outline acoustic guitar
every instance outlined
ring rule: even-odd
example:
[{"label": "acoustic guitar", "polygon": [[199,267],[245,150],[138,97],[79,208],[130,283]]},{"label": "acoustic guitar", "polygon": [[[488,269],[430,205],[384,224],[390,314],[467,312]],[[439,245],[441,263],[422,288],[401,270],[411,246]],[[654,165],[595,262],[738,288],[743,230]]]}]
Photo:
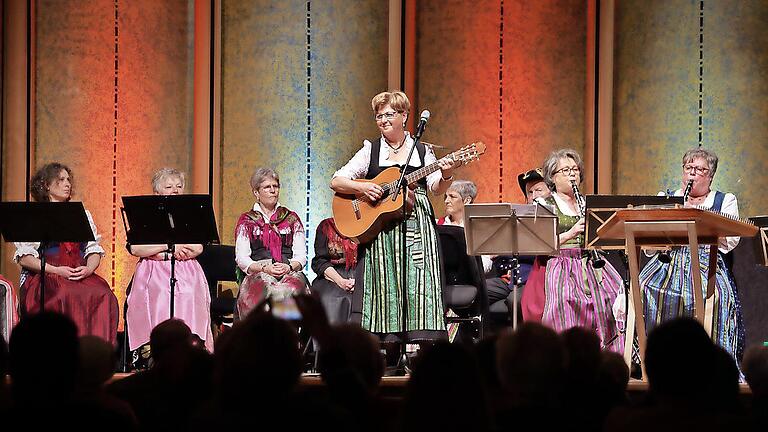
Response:
[{"label": "acoustic guitar", "polygon": [[[366,243],[372,240],[384,227],[387,223],[402,216],[404,195],[398,192],[396,199],[392,200],[392,195],[397,189],[401,172],[399,167],[388,167],[373,179],[358,179],[354,181],[377,183],[384,191],[382,196],[377,202],[371,202],[367,198],[349,194],[336,193],[332,202],[332,207],[335,224],[340,233],[358,243]],[[444,157],[459,161],[465,164],[475,161],[486,151],[486,145],[482,142],[476,142],[462,148]],[[419,169],[405,176],[405,181],[409,185],[440,169],[438,161]]]}]

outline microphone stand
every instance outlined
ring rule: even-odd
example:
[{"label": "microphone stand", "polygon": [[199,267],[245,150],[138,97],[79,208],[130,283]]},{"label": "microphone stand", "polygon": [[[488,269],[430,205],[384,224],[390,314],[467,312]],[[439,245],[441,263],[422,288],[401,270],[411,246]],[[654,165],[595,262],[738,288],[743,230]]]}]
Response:
[{"label": "microphone stand", "polygon": [[403,194],[402,214],[403,218],[400,225],[401,237],[400,269],[401,273],[401,286],[402,298],[401,303],[402,307],[401,330],[402,335],[400,343],[400,354],[397,369],[401,368],[404,370],[407,363],[407,343],[406,339],[408,318],[408,310],[407,267],[406,260],[408,256],[406,249],[407,245],[406,234],[407,236],[407,208],[408,186],[405,178],[410,161],[423,133],[424,127],[418,127],[414,137],[414,143],[402,168],[400,177],[398,181],[398,187],[396,188],[392,197],[392,201],[396,201],[399,194]]}]

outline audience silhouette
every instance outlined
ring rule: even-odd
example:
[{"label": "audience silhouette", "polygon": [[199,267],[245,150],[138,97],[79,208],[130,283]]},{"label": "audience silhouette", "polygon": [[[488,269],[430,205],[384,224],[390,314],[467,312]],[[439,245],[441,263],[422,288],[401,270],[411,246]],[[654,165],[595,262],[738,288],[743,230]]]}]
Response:
[{"label": "audience silhouette", "polygon": [[[607,431],[766,430],[768,420],[768,346],[754,346],[745,352],[743,374],[752,391],[751,400],[739,392],[740,371],[730,355],[715,344],[695,319],[681,318],[662,323],[649,336],[644,361],[649,387],[645,398],[628,398],[629,371],[621,355],[601,349],[599,337],[590,329],[572,328],[560,334],[538,323],[524,323],[516,329],[492,335],[472,346],[441,341],[421,349],[414,358],[404,397],[388,393],[382,383],[384,360],[380,344],[371,334],[354,324],[330,326],[319,299],[303,295],[296,300],[304,318],[300,325],[275,318],[261,305],[218,337],[214,356],[201,347],[185,322],[171,318],[153,329],[150,340],[154,364],[147,370],[113,380],[116,358],[112,345],[92,335],[78,339],[75,323],[58,313],[41,313],[24,318],[13,331],[8,346],[0,338],[0,377],[9,372],[9,380],[0,381],[0,412],[4,425],[20,428],[64,427],[118,430],[200,430],[245,428],[305,431],[315,429],[386,431],[398,430],[487,431],[570,428]],[[301,374],[307,367],[302,355],[297,329],[313,338],[322,385],[299,385]]]}]

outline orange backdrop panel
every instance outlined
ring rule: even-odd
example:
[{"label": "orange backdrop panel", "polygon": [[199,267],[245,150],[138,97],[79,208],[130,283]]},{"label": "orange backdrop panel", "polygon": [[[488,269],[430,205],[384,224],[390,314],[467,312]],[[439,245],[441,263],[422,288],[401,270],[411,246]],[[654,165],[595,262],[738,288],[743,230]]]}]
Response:
[{"label": "orange backdrop panel", "polygon": [[[586,1],[557,1],[487,0],[476,2],[450,1],[418,1],[417,74],[419,109],[428,108],[434,113],[424,139],[452,148],[481,139],[489,148],[479,162],[462,169],[456,176],[474,181],[478,187],[478,202],[504,201],[519,202],[524,199],[515,179],[520,172],[539,166],[551,150],[567,146],[583,151],[586,32]],[[437,212],[441,213],[442,203],[436,203]]]},{"label": "orange backdrop panel", "polygon": [[59,161],[73,168],[75,179],[75,199],[81,200],[92,213],[102,237],[101,243],[107,252],[98,271],[111,285],[122,302],[136,260],[125,249],[125,235],[119,211],[121,195],[151,194],[150,180],[153,172],[164,165],[188,171],[190,167],[192,135],[192,53],[193,45],[192,0],[151,1],[92,0],[79,2],[39,0],[36,13],[36,134],[34,169],[50,161]]}]

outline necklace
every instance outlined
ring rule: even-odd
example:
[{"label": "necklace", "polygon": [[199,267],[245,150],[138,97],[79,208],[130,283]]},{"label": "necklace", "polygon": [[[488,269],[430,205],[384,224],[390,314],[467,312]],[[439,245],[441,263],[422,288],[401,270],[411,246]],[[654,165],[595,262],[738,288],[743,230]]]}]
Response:
[{"label": "necklace", "polygon": [[392,146],[388,141],[387,144],[393,153],[396,154],[402,149],[403,145],[403,144],[396,148]]}]

